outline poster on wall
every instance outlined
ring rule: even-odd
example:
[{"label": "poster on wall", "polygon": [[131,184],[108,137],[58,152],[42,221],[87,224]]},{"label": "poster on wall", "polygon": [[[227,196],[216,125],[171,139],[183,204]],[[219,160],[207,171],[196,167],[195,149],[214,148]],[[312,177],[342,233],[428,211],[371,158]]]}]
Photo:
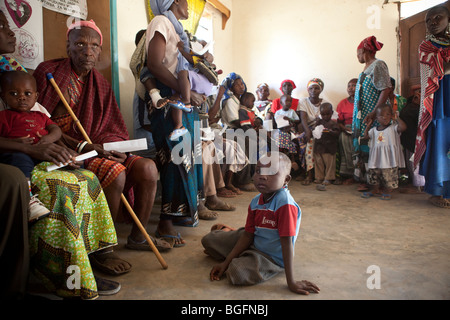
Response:
[{"label": "poster on wall", "polygon": [[86,20],[88,13],[87,4],[87,0],[38,0],[41,1],[44,8],[63,14],[76,18],[83,20]]},{"label": "poster on wall", "polygon": [[43,61],[44,56],[43,51],[43,29],[42,6],[41,2],[38,0],[0,0],[0,7],[4,13],[11,29],[15,33],[16,39],[16,51],[10,55],[15,58],[27,69],[36,69],[39,63]]}]

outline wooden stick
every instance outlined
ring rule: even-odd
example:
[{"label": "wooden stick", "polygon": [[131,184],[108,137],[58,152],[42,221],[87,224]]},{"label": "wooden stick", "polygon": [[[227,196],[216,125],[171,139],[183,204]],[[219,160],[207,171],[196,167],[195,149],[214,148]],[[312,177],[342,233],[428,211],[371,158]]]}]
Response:
[{"label": "wooden stick", "polygon": [[[152,250],[163,268],[164,269],[168,268],[167,264],[154,244],[147,232],[138,218],[134,212],[132,208],[123,194],[121,194],[121,199],[134,221],[140,230],[143,234]],[[52,74],[48,72],[47,77],[48,79],[53,86],[60,98],[69,113],[78,127],[82,134],[84,138],[88,143],[93,144],[80,122],[67,102],[64,96],[55,81]]]}]

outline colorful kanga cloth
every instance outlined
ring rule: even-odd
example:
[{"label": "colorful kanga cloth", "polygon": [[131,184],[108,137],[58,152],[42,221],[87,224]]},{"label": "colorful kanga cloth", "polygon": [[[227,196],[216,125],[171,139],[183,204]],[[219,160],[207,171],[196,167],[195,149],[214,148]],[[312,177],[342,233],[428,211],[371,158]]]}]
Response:
[{"label": "colorful kanga cloth", "polygon": [[3,55],[0,55],[0,72],[13,71],[22,71],[27,72],[27,70],[15,59],[11,57]]},{"label": "colorful kanga cloth", "polygon": [[440,44],[436,44],[430,41],[424,41],[420,47],[421,84],[422,88],[421,101],[414,159],[415,168],[420,163],[419,173],[425,177],[425,182],[424,191],[434,196],[442,196],[446,199],[450,198],[450,160],[447,155],[450,147],[450,136],[448,128],[450,128],[450,75],[445,75],[444,70],[444,62],[450,62],[450,49],[448,45]]},{"label": "colorful kanga cloth", "polygon": [[[47,289],[62,297],[80,297],[84,299],[93,299],[98,296],[97,287],[88,256],[90,253],[113,246],[117,244],[117,237],[107,202],[97,177],[91,171],[80,169],[76,170],[62,169],[47,172],[45,168],[51,164],[44,161],[33,169],[32,176],[32,193],[38,195],[45,207],[51,210],[51,214],[31,225],[30,230],[30,244],[31,270],[43,283]],[[80,276],[78,289],[70,277],[76,274]]]}]

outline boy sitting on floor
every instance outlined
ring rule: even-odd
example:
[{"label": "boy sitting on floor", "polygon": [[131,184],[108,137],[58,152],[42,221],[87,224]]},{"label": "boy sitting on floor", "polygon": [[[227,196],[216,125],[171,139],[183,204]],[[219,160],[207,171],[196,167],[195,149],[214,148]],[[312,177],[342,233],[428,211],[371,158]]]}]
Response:
[{"label": "boy sitting on floor", "polygon": [[270,279],[284,269],[288,286],[292,292],[302,294],[317,293],[321,290],[314,284],[306,280],[300,281],[294,281],[294,245],[299,231],[301,216],[301,209],[292,197],[287,187],[290,180],[291,161],[285,154],[272,151],[272,155],[268,154],[258,161],[254,177],[254,183],[260,194],[251,201],[248,211],[246,226],[237,230],[227,226],[219,225],[213,226],[212,231],[201,240],[205,249],[205,253],[218,260],[225,260],[211,269],[210,276],[211,281],[219,280],[225,272],[228,279],[233,285],[253,285]]}]

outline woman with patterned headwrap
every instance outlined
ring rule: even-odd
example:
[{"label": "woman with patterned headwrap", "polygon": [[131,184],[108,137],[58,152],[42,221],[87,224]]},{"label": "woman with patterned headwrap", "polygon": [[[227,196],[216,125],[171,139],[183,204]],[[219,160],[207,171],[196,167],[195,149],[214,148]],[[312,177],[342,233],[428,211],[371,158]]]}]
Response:
[{"label": "woman with patterned headwrap", "polygon": [[376,58],[376,53],[383,47],[382,43],[378,42],[374,35],[363,40],[357,48],[357,57],[359,62],[365,65],[363,71],[359,76],[356,88],[352,127],[353,133],[353,143],[355,155],[355,177],[361,184],[358,188],[359,191],[364,191],[368,189],[366,175],[366,171],[369,153],[369,148],[366,140],[361,139],[365,133],[368,119],[374,118],[376,107],[385,103],[389,96],[391,86],[391,82],[388,68],[385,62]]},{"label": "woman with patterned headwrap", "polygon": [[301,121],[304,132],[303,139],[299,139],[300,148],[299,153],[301,156],[300,161],[303,168],[307,172],[307,176],[303,183],[305,185],[309,185],[312,181],[313,177],[314,159],[313,155],[314,143],[314,139],[312,133],[312,128],[314,127],[316,120],[320,115],[320,105],[324,103],[330,103],[323,98],[319,98],[324,88],[324,84],[322,80],[318,78],[314,78],[307,83],[308,97],[300,99],[297,110],[300,114]]}]

